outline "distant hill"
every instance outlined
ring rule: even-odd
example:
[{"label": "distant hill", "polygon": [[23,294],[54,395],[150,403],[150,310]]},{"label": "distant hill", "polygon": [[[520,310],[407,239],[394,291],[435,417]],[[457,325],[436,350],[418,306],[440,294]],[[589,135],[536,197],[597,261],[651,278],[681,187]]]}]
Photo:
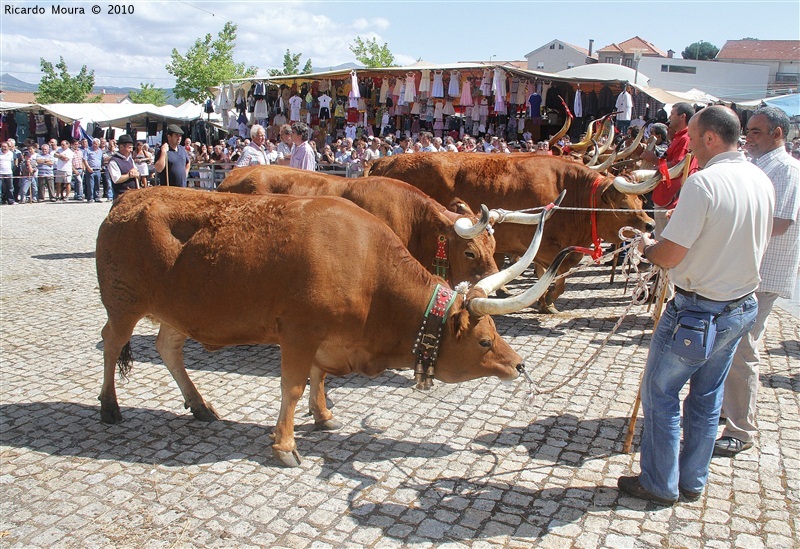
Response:
[{"label": "distant hill", "polygon": [[31,92],[36,92],[38,89],[38,84],[31,84],[18,79],[6,73],[0,76],[0,88],[4,91]]},{"label": "distant hill", "polygon": [[[6,73],[0,76],[0,90],[8,92],[34,92],[38,91],[38,84],[32,84],[18,79]],[[99,93],[125,95],[132,91],[137,91],[141,88],[135,87],[126,87],[104,86],[97,85],[93,87],[92,93],[101,94]],[[165,89],[168,104],[178,105],[184,102],[175,98],[172,88]]]}]

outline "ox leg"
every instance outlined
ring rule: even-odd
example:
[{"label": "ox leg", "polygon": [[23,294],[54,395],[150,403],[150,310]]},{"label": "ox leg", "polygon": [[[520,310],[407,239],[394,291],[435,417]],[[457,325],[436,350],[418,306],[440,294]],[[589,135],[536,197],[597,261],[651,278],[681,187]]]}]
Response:
[{"label": "ox leg", "polygon": [[[294,434],[294,418],[296,407],[303,394],[311,372],[311,364],[317,348],[307,342],[296,345],[285,345],[282,341],[281,350],[281,407],[276,427],[274,432],[273,453],[284,465],[291,467],[299,466],[301,460],[296,445]],[[319,382],[324,382],[324,377]]]},{"label": "ox leg", "polygon": [[314,418],[315,426],[315,430],[336,430],[341,428],[342,424],[333,418],[332,412],[328,409],[327,404],[324,382],[327,374],[316,366],[312,366],[310,378],[310,383],[309,406]]},{"label": "ox leg", "polygon": [[185,369],[183,347],[187,337],[162,321],[156,341],[156,348],[179,387],[184,398],[184,407],[190,409],[196,419],[209,422],[220,418],[214,408],[203,399],[190,379]]},{"label": "ox leg", "polygon": [[[135,326],[138,319],[130,321],[125,324],[118,322],[113,323],[110,318],[102,329],[104,366],[103,382],[99,398],[101,405],[101,421],[110,424],[118,423],[122,420],[115,389],[115,376],[118,360],[124,348],[128,345]],[[123,361],[126,365],[126,369],[130,367],[130,355],[129,351]]]}]

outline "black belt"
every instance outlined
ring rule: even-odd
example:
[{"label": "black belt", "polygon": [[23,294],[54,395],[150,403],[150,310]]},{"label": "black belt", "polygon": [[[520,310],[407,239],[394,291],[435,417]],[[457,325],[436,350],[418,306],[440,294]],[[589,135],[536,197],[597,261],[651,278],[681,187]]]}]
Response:
[{"label": "black belt", "polygon": [[739,298],[732,300],[715,300],[707,298],[695,292],[688,291],[681,288],[677,286],[674,286],[676,293],[680,294],[687,297],[700,299],[714,303],[729,303],[729,311],[735,308],[750,297],[753,293],[751,292]]}]

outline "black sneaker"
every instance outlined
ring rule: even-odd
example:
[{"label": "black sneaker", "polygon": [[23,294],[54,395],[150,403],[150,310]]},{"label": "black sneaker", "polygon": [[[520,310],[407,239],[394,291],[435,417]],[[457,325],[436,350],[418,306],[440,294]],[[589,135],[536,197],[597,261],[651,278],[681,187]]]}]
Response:
[{"label": "black sneaker", "polygon": [[677,498],[673,499],[663,498],[655,495],[646,490],[640,483],[638,476],[623,476],[618,478],[618,488],[623,492],[631,496],[641,499],[654,502],[666,506],[672,506],[677,502]]},{"label": "black sneaker", "polygon": [[690,502],[694,502],[699,500],[702,495],[702,492],[694,492],[686,490],[679,486],[679,491],[681,495],[686,501]]}]

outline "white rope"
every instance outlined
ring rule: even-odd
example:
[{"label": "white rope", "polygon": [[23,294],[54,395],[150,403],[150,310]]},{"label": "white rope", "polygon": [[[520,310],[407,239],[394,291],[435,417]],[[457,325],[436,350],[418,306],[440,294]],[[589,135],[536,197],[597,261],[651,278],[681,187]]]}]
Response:
[{"label": "white rope", "polygon": [[[611,208],[593,208],[573,207],[557,206],[553,205],[551,209],[568,211],[609,212],[631,212],[638,213],[661,212],[667,212],[671,210],[663,209],[633,209]],[[519,210],[514,210],[525,213],[535,213],[544,209],[546,207],[534,207],[536,208],[531,208]]]},{"label": "white rope", "polygon": [[[556,385],[545,390],[537,389],[532,379],[527,373],[523,372],[530,386],[526,402],[530,406],[537,395],[552,393],[560,389],[576,378],[578,374],[596,359],[608,343],[610,339],[617,331],[628,314],[635,305],[645,305],[649,299],[650,295],[661,295],[660,290],[666,282],[666,276],[659,276],[657,288],[650,290],[649,283],[653,278],[660,274],[665,274],[662,268],[654,266],[648,271],[644,272],[639,271],[639,266],[644,258],[638,249],[643,233],[631,227],[624,227],[619,230],[619,236],[626,243],[615,250],[600,257],[595,261],[598,263],[623,251],[628,251],[622,264],[622,271],[627,280],[635,280],[631,301],[617,322],[601,344],[587,360],[561,382]],[[588,264],[581,264],[559,276],[554,280],[559,280],[588,267]],[[626,237],[625,234],[633,233],[633,237]]]}]

